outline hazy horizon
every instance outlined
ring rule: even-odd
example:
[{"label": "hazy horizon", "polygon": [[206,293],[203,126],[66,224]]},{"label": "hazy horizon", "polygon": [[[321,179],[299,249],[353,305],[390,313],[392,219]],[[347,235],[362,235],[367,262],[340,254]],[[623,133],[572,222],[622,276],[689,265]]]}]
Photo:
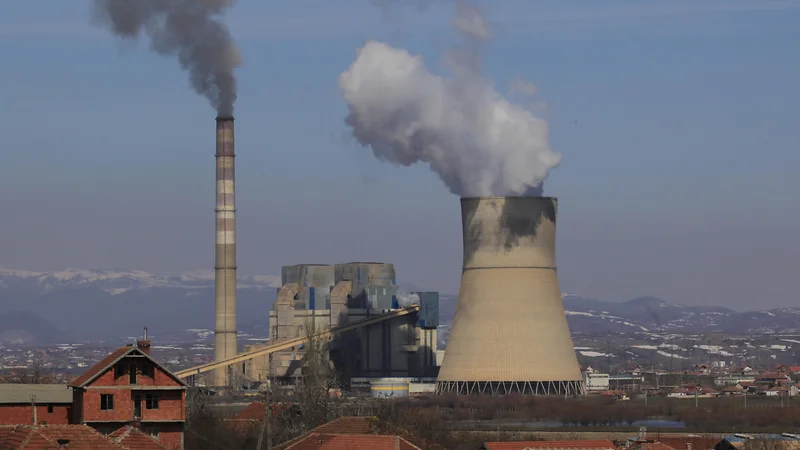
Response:
[{"label": "hazy horizon", "polygon": [[[800,3],[729,1],[649,3],[615,0],[601,3],[509,0],[503,3],[478,1],[498,33],[486,48],[484,70],[503,94],[517,77],[536,84],[538,95],[528,106],[550,123],[550,145],[564,157],[545,182],[544,195],[559,197],[557,258],[562,292],[617,301],[652,295],[677,304],[726,306],[738,310],[798,306],[796,276],[800,211],[792,206],[800,194],[794,175],[800,172],[795,127],[800,121],[800,51]],[[0,69],[0,145],[0,190],[0,268],[59,271],[64,268],[139,269],[158,274],[213,267],[214,244],[214,110],[193,91],[176,61],[151,53],[145,43],[122,42],[90,22],[89,0],[69,4],[28,2],[7,6],[0,20],[0,47],[7,61]],[[445,293],[457,293],[461,270],[460,202],[426,166],[399,168],[377,161],[370,151],[355,144],[344,122],[348,110],[336,83],[367,39],[376,39],[424,56],[427,66],[442,72],[441,55],[452,41],[450,2],[433,2],[424,13],[410,7],[388,17],[366,0],[316,1],[313,7],[240,0],[224,18],[243,54],[236,108],[238,267],[243,275],[280,274],[280,265],[374,260],[395,263],[398,279]]]}]

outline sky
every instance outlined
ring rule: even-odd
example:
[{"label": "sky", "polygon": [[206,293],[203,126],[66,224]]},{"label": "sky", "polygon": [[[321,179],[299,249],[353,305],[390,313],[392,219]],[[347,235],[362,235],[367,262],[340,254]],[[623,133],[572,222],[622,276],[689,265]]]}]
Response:
[{"label": "sky", "polygon": [[[799,149],[800,99],[800,1],[560,1],[505,0],[480,3],[496,33],[486,52],[484,71],[502,92],[518,77],[537,84],[538,98],[530,107],[550,124],[550,145],[564,157],[545,183],[545,194],[559,197],[557,256],[562,291],[593,298],[618,301],[649,295],[686,305],[720,305],[742,310],[799,305],[800,297],[796,272],[800,266]],[[90,22],[90,2],[30,0],[0,6],[0,193],[0,267],[51,271],[64,268],[141,269],[160,274],[213,267],[214,205],[214,110],[193,91],[176,61],[152,53],[145,42],[121,41]],[[240,0],[224,17],[243,53],[236,110],[238,265],[242,274],[277,274],[284,264],[377,260],[396,264],[398,278],[424,288],[456,293],[461,273],[460,202],[426,166],[400,168],[376,161],[369,150],[356,145],[343,121],[348,111],[336,83],[366,41],[373,38],[421,55],[435,70],[454,37],[448,24],[454,8],[449,0],[419,1],[419,6],[381,10],[367,0]]]}]

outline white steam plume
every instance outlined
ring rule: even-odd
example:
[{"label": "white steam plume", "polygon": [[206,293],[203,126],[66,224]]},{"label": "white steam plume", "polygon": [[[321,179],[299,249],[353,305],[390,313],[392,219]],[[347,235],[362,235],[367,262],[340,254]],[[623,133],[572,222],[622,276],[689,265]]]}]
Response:
[{"label": "white steam plume", "polygon": [[397,298],[398,299],[398,303],[401,308],[405,308],[410,306],[414,304],[420,304],[420,298],[418,294],[414,293],[406,293],[404,294],[399,294]]},{"label": "white steam plume", "polygon": [[206,97],[220,116],[231,116],[237,96],[234,71],[242,62],[238,48],[234,42],[228,29],[218,18],[224,11],[232,6],[236,0],[94,0],[93,7],[94,19],[117,36],[136,39],[143,34],[150,38],[151,49],[162,55],[175,55],[183,69],[189,73],[191,84],[196,91]]},{"label": "white steam plume", "polygon": [[454,194],[466,197],[498,195],[540,195],[542,184],[551,169],[560,163],[561,155],[551,149],[548,142],[548,124],[521,106],[513,104],[495,90],[491,81],[481,75],[481,43],[491,38],[491,29],[477,7],[460,1],[452,24],[466,44],[448,53],[446,60],[452,72],[452,78],[433,74],[426,68],[423,58],[381,42],[369,41],[358,52],[355,62],[339,77],[338,85],[350,109],[346,121],[359,143],[370,148],[378,159],[407,167],[418,162],[429,164]]}]

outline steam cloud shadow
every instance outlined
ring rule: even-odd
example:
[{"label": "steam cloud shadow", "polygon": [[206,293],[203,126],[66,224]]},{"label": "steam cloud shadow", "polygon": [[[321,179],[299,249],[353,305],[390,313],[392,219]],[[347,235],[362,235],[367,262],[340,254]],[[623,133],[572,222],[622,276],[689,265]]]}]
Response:
[{"label": "steam cloud shadow", "polygon": [[[507,252],[518,246],[521,239],[529,237],[534,239],[543,220],[551,221],[555,226],[557,211],[557,200],[552,197],[531,196],[504,197],[505,201],[501,207],[499,197],[486,199],[492,208],[503,208],[499,213],[500,221],[500,233],[488,235],[481,223],[474,220],[476,212],[474,208],[468,211],[464,219],[468,226],[466,240],[477,243],[477,245],[464,245],[464,265],[468,267],[477,248],[490,249],[498,253]],[[537,202],[523,201],[530,198],[538,198],[542,200]],[[539,211],[531,211],[532,206]],[[464,206],[463,201],[468,199],[462,199],[462,209]]]}]

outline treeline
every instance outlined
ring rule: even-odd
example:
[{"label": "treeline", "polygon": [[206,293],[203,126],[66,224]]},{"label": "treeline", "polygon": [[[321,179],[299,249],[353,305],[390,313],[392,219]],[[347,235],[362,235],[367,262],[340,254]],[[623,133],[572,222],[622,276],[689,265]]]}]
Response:
[{"label": "treeline", "polygon": [[746,404],[743,398],[718,398],[686,399],[655,397],[649,398],[646,404],[643,399],[620,401],[606,397],[590,397],[574,399],[547,397],[506,396],[502,397],[453,397],[442,396],[423,399],[407,399],[396,401],[395,408],[430,411],[441,416],[447,422],[474,420],[497,421],[560,422],[567,426],[631,426],[634,422],[653,419],[684,422],[688,428],[701,432],[713,432],[748,429],[752,431],[781,429],[785,430],[800,427],[800,398],[793,402],[776,398],[760,397],[748,397]]},{"label": "treeline", "polygon": [[[650,398],[646,406],[643,400],[618,401],[609,398],[591,397],[574,399],[514,396],[496,397],[463,397],[433,396],[428,398],[411,398],[394,400],[358,399],[328,399],[323,406],[315,401],[314,408],[325,410],[323,414],[311,414],[300,404],[273,416],[270,425],[273,446],[291,440],[326,422],[342,416],[376,416],[390,428],[379,430],[384,434],[410,434],[405,437],[424,449],[441,449],[478,448],[481,442],[488,440],[515,440],[514,432],[463,433],[467,421],[560,422],[569,427],[631,426],[636,421],[654,419],[683,421],[691,431],[707,433],[729,433],[735,431],[790,431],[800,427],[800,405],[785,403],[783,408],[775,399],[749,399],[746,409],[742,398],[699,399],[696,407],[694,399]],[[255,449],[261,429],[256,423],[248,427],[234,427],[217,411],[191,398],[188,414],[186,441],[187,447],[199,450],[224,448],[233,449]],[[495,422],[492,427],[503,425]]]}]

